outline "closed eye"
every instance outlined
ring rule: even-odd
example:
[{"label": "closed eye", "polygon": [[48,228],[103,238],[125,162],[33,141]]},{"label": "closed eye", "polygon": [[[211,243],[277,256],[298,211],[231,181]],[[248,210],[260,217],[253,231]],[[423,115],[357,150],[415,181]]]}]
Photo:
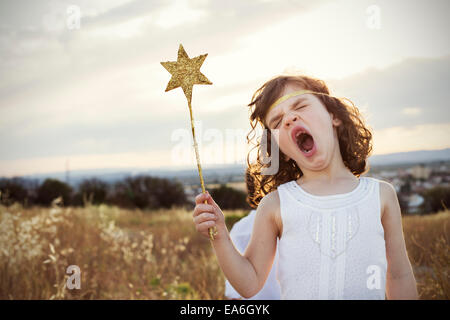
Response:
[{"label": "closed eye", "polygon": [[303,106],[299,106],[294,109],[294,110],[298,110],[303,108],[307,106],[308,105],[301,105]]},{"label": "closed eye", "polygon": [[[303,106],[298,106],[295,108],[293,109],[295,110],[299,110],[307,106],[308,105],[301,105]],[[281,122],[281,117],[280,120],[279,119],[274,127],[274,129],[278,128],[278,126],[279,126]]]}]

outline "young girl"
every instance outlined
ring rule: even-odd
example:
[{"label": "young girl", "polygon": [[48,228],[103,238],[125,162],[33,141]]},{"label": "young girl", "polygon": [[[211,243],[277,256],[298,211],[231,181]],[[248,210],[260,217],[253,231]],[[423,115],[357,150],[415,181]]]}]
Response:
[{"label": "young girl", "polygon": [[[252,132],[259,122],[267,133],[267,150],[262,150],[261,143],[256,144],[259,150],[256,164],[249,165],[259,187],[250,197],[258,207],[250,242],[242,256],[234,247],[225,224],[223,213],[208,193],[197,195],[193,217],[196,228],[203,236],[208,236],[208,228],[216,227],[217,232],[212,242],[220,267],[231,284],[245,299],[254,295],[263,287],[273,262],[278,238],[279,244],[278,278],[283,299],[386,299],[417,299],[415,280],[407,254],[403,235],[400,209],[395,189],[389,183],[360,175],[366,171],[366,160],[371,151],[371,133],[365,126],[357,108],[341,99],[331,96],[324,81],[304,76],[279,76],[270,80],[255,92],[249,105],[252,109],[251,120]],[[274,160],[277,155],[271,153],[272,134],[279,149],[279,167],[273,174],[265,175],[267,167],[276,165],[276,160],[268,164],[261,160],[261,154],[268,153]]]}]

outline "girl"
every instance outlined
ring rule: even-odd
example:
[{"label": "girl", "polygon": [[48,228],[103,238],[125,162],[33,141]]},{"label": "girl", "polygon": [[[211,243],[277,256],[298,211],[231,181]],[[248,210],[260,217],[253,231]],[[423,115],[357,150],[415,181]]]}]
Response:
[{"label": "girl", "polygon": [[[402,230],[401,213],[395,190],[390,184],[373,178],[360,176],[366,171],[366,160],[371,151],[371,133],[365,126],[357,108],[341,99],[331,96],[324,81],[304,76],[283,76],[272,78],[254,93],[250,104],[252,132],[259,122],[265,130],[267,137],[267,151],[257,142],[258,154],[256,163],[251,165],[247,156],[248,165],[257,181],[258,188],[250,197],[258,207],[250,242],[242,256],[234,247],[226,227],[222,211],[208,193],[198,195],[193,215],[196,228],[203,236],[208,236],[208,228],[216,227],[216,236],[212,244],[220,266],[231,285],[245,298],[251,297],[261,289],[265,282],[273,262],[278,238],[279,259],[277,276],[283,299],[386,299],[417,299],[415,280],[407,254]],[[277,160],[267,165],[260,157],[266,153],[275,158],[278,154],[271,154],[272,135],[279,150],[279,167],[273,174],[265,175],[267,167],[276,165]]]}]

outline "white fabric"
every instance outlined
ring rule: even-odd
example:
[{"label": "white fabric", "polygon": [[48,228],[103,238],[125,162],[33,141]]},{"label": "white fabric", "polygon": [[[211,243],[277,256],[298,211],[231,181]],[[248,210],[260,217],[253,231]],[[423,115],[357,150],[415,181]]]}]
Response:
[{"label": "white fabric", "polygon": [[[250,240],[254,222],[256,211],[252,210],[248,215],[234,224],[230,232],[230,236],[236,248],[240,253],[244,252]],[[278,253],[277,251],[274,261],[273,266],[263,287],[257,294],[248,300],[279,300],[281,296],[280,287],[276,277],[276,268],[278,260]],[[237,299],[242,298],[236,290],[232,286],[226,279],[225,286],[225,297]]]},{"label": "white fabric", "polygon": [[360,177],[358,186],[348,193],[323,196],[313,195],[307,192],[294,180],[280,185],[278,189],[283,230],[278,246],[279,257],[277,277],[281,285],[282,299],[385,299],[386,271],[387,267],[384,231],[381,221],[381,210],[379,188],[379,180],[369,177]]}]

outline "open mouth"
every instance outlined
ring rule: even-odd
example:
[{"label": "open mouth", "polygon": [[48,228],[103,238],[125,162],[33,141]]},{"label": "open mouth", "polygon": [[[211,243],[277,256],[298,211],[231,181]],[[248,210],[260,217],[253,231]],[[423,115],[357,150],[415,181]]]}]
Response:
[{"label": "open mouth", "polygon": [[314,153],[315,149],[315,145],[314,140],[311,134],[309,134],[307,130],[304,128],[300,126],[293,128],[292,135],[292,137],[295,142],[302,153],[306,156],[310,156]]},{"label": "open mouth", "polygon": [[311,151],[314,145],[314,142],[312,136],[306,133],[299,133],[297,137],[297,144],[302,151],[306,153],[312,152]]}]

